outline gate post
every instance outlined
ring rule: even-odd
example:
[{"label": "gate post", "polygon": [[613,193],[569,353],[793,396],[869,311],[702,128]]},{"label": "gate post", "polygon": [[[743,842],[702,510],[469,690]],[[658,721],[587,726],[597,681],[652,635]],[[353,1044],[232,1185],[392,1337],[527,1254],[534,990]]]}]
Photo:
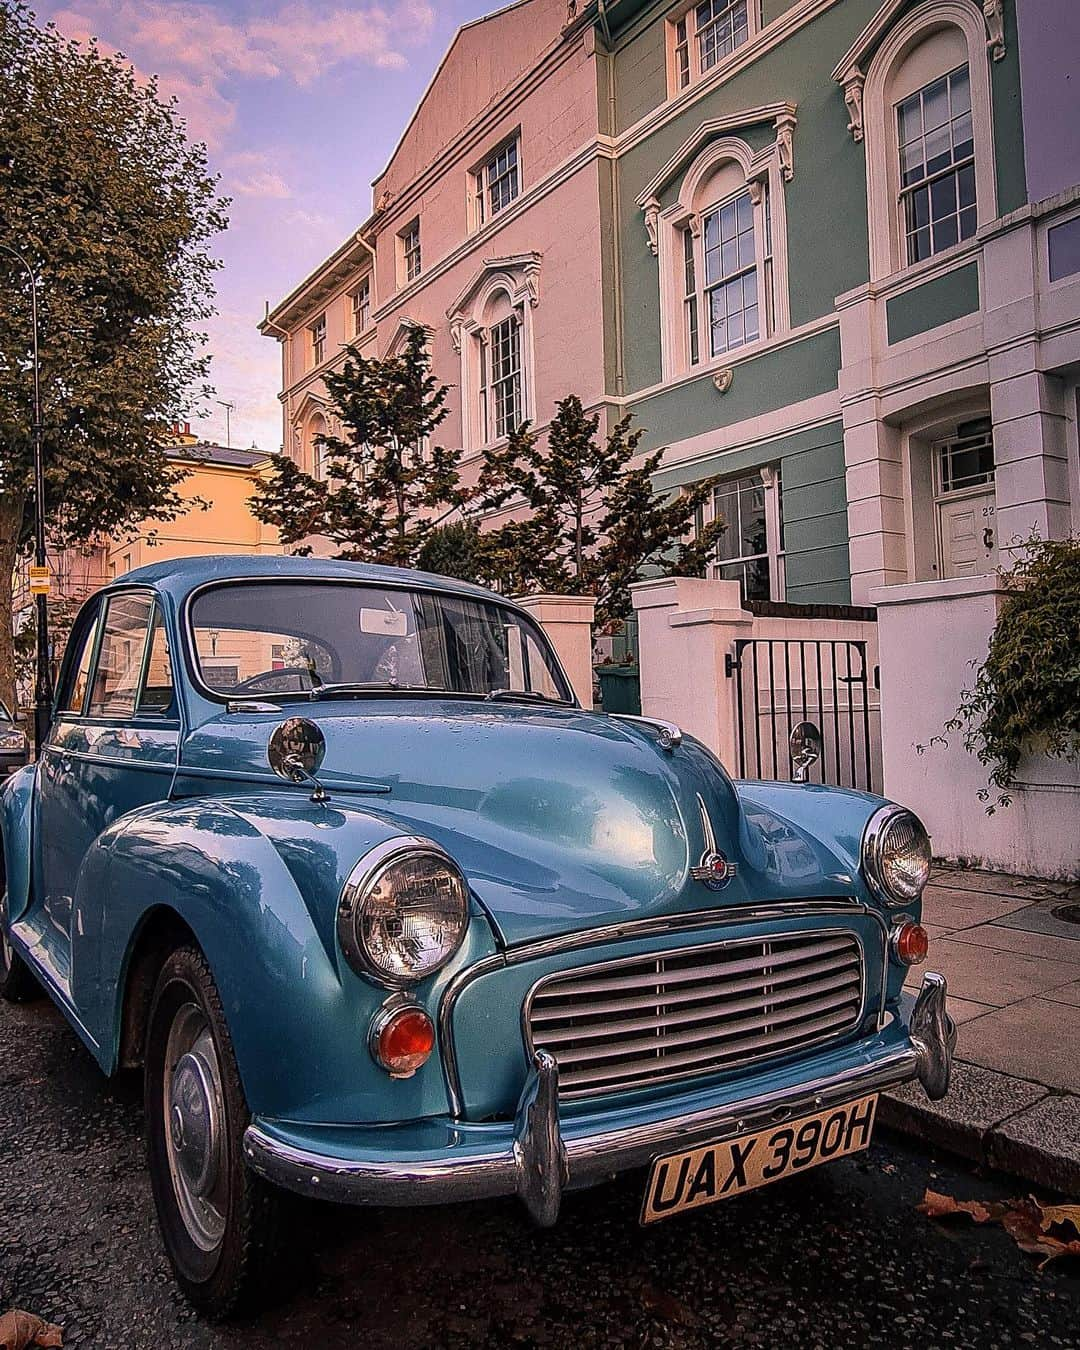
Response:
[{"label": "gate post", "polygon": [[541,594],[515,599],[518,605],[529,612],[545,631],[554,646],[566,673],[583,707],[591,710],[593,705],[592,629],[596,602],[594,597]]},{"label": "gate post", "polygon": [[631,587],[634,608],[638,616],[642,714],[672,721],[710,747],[732,774],[738,773],[737,679],[726,675],[725,660],[736,638],[752,636],[754,617],[742,608],[739,582],[675,577],[644,581]]}]

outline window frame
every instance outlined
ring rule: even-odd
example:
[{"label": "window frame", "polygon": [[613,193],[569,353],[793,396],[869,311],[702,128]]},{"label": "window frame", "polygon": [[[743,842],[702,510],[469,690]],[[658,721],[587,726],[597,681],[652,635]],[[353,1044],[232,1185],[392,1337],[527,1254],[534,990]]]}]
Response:
[{"label": "window frame", "polygon": [[[522,171],[520,128],[499,142],[469,173],[469,200],[470,226],[473,231],[479,230],[492,223],[522,195]],[[496,181],[506,178],[512,172],[514,189],[510,197],[497,208],[493,207],[491,196],[492,181],[491,170],[501,156],[513,150],[514,159],[512,166],[501,174]]]},{"label": "window frame", "polygon": [[[399,271],[399,287],[405,287],[422,276],[423,267],[420,217],[416,216],[397,234]],[[410,239],[415,235],[415,248],[410,243]],[[415,258],[415,271],[411,271],[413,262]]]},{"label": "window frame", "polygon": [[[674,98],[721,70],[732,57],[756,37],[762,29],[761,14],[761,0],[692,0],[681,5],[668,18],[666,27],[667,39],[668,96]],[[708,64],[702,62],[702,38],[709,28],[715,28],[725,15],[732,15],[730,30],[735,34],[734,12],[741,6],[745,8],[745,37]],[[704,26],[698,27],[699,12],[707,6],[719,9]]]},{"label": "window frame", "polygon": [[[952,255],[962,257],[978,247],[978,231],[997,217],[997,192],[993,102],[984,19],[977,7],[954,0],[926,0],[892,27],[871,58],[863,81],[857,64],[858,51],[854,48],[846,65],[837,68],[836,79],[861,84],[862,127],[865,150],[870,282],[874,283],[943,266]],[[902,216],[898,209],[900,164],[896,107],[905,97],[896,86],[913,93],[958,67],[959,49],[966,52],[970,89],[975,172],[976,235],[916,263],[908,264]],[[917,84],[904,80],[905,68],[913,57],[924,62],[926,68]],[[941,37],[941,55],[919,58],[922,48]],[[951,33],[958,35],[951,58],[947,54]]]},{"label": "window frame", "polygon": [[[974,110],[972,104],[969,62],[965,61],[903,97],[893,105],[897,154],[897,225],[899,232],[899,254],[904,266],[917,266],[974,237],[978,227],[978,189],[974,135]],[[919,138],[925,153],[928,135],[925,125],[926,93],[944,82],[949,114],[945,127],[949,132],[950,155],[953,151],[953,130],[958,118],[952,114],[953,80],[962,70],[965,74],[968,93],[967,116],[972,124],[971,150],[966,156],[932,172],[928,172],[929,159],[923,158],[924,177],[904,185],[903,150],[916,142],[902,140],[903,110],[914,102],[918,102],[921,129]],[[933,209],[933,187],[949,178],[954,180],[955,212],[935,219]],[[927,191],[927,217],[925,226],[909,226],[910,204],[920,191]],[[956,219],[957,239],[935,248],[935,234],[946,219]],[[969,206],[961,207],[959,203],[960,175],[969,169],[973,186],[973,200]],[[915,238],[924,228],[927,232],[931,250],[923,257],[912,257],[912,248]],[[968,234],[961,234],[962,218],[969,211],[973,219]]]},{"label": "window frame", "polygon": [[[371,324],[372,294],[372,274],[369,272],[359,280],[350,293],[350,302],[352,325],[352,338],[359,338],[369,331]],[[359,322],[361,314],[366,314],[366,322]],[[365,302],[361,305],[360,300],[361,296],[365,296]]]},{"label": "window frame", "polygon": [[[80,709],[62,708],[59,703],[77,672],[77,665],[71,655],[72,649],[70,637],[65,653],[53,709],[53,726],[59,721],[77,719],[81,722],[100,725],[123,725],[148,723],[155,726],[174,725],[179,722],[179,693],[176,656],[165,608],[158,593],[149,587],[137,584],[108,591],[92,599],[92,616],[86,621],[93,625],[91,644],[92,648],[87,683]],[[143,596],[149,599],[150,606],[132,712],[121,716],[90,713],[90,700],[96,679],[110,604],[113,600],[132,595]],[[140,708],[145,691],[150,652],[150,639],[158,614],[169,650],[173,690],[173,696],[169,709],[162,712],[152,712]],[[81,612],[72,631],[72,638],[81,633],[83,616]],[[79,647],[80,658],[84,649]]]},{"label": "window frame", "polygon": [[[764,493],[764,521],[766,533],[766,546],[764,552],[752,554],[742,553],[736,557],[725,560],[712,556],[708,563],[708,577],[715,579],[734,579],[722,577],[723,567],[735,567],[762,558],[767,559],[769,576],[769,601],[783,602],[786,590],[786,551],[784,537],[781,470],[779,465],[773,464],[749,469],[723,477],[715,486],[712,494],[699,513],[700,524],[710,523],[716,519],[717,494],[727,486],[750,482],[757,476],[759,482],[751,486],[760,486]],[[747,599],[744,581],[740,582],[743,600]]]},{"label": "window frame", "polygon": [[[735,358],[744,351],[768,341],[777,331],[772,273],[774,268],[769,188],[763,184],[756,195],[751,184],[747,183],[688,218],[678,228],[682,234],[683,278],[682,352],[686,371],[704,369]],[[744,198],[750,203],[753,244],[753,262],[740,264],[729,274],[722,273],[711,283],[708,278],[706,238],[708,220],[715,216],[719,233],[724,207],[736,205],[736,241],[747,232],[738,229],[738,202]],[[754,275],[757,335],[719,350],[713,350],[712,295],[746,275]],[[695,291],[691,294],[688,284],[692,268]],[[723,241],[718,232],[718,251],[722,259]]]},{"label": "window frame", "polygon": [[[522,320],[515,306],[512,312],[479,332],[479,372],[480,418],[482,445],[487,446],[507,439],[525,421],[524,337]],[[516,355],[516,362],[509,374],[496,377],[494,366],[496,332],[508,326],[513,336],[513,350]],[[500,429],[499,401],[499,388],[510,382],[511,394],[517,417],[513,426]]]},{"label": "window frame", "polygon": [[327,331],[327,313],[325,310],[309,324],[307,330],[309,335],[311,368],[318,368],[326,359]]}]

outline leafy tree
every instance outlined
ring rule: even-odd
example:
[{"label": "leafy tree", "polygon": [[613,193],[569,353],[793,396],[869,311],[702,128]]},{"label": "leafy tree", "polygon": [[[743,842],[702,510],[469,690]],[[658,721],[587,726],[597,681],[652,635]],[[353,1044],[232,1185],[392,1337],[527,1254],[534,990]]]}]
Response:
[{"label": "leafy tree", "polygon": [[540,589],[562,594],[596,594],[598,623],[603,627],[617,626],[630,612],[630,585],[651,568],[663,575],[701,575],[724,524],[713,521],[693,537],[696,513],[710,496],[716,479],[702,480],[683,494],[661,498],[652,489],[652,477],[659,467],[663,450],[654,451],[634,467],[643,430],[632,429],[629,415],[618,422],[606,437],[598,441],[599,414],[586,415],[578,396],[570,395],[559,403],[544,446],[526,423],[503,445],[486,452],[479,486],[481,508],[494,511],[523,500],[530,513],[527,519],[513,521],[484,536],[490,568],[507,591]]},{"label": "leafy tree", "polygon": [[[342,369],[325,375],[331,410],[342,427],[342,436],[322,435],[316,439],[323,452],[325,479],[313,478],[284,455],[251,501],[256,517],[279,528],[284,544],[296,544],[313,535],[324,536],[338,548],[337,558],[415,567],[419,553],[440,518],[466,500],[457,475],[461,451],[430,444],[432,436],[448,415],[445,405],[448,389],[433,377],[425,329],[412,326],[400,355],[367,359],[349,347]],[[310,552],[309,544],[296,551]]]},{"label": "leafy tree", "polygon": [[[163,102],[153,81],[143,85],[123,60],[62,39],[52,26],[41,30],[20,0],[0,0],[0,244],[21,254],[37,277],[46,477],[45,506],[51,545],[64,546],[147,516],[170,519],[181,507],[175,488],[180,476],[159,442],[160,428],[188,412],[205,394],[208,369],[200,327],[212,312],[212,273],[218,265],[207,252],[209,240],[227,224],[216,180],[207,171],[205,147],[190,144],[174,104]],[[30,539],[34,514],[33,476],[30,279],[16,257],[0,248],[0,697],[14,701],[12,577]]]}]

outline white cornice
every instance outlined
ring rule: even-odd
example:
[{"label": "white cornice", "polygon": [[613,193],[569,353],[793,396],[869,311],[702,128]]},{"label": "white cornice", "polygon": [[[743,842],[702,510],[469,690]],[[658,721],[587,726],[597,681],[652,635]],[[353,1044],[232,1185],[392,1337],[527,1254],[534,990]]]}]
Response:
[{"label": "white cornice", "polygon": [[[560,38],[559,42],[549,49],[503,93],[487,107],[426,165],[420,174],[382,204],[386,226],[390,226],[411,208],[431,183],[444,176],[458,160],[472,160],[483,141],[497,125],[506,121],[526,97],[572,57],[579,43],[566,43]],[[382,182],[390,165],[373,184],[373,188]]]},{"label": "white cornice", "polygon": [[779,46],[800,29],[836,4],[839,0],[797,0],[791,6],[702,77],[673,97],[666,100],[614,138],[616,154],[624,153],[654,134],[659,129],[704,97],[715,91],[716,86],[725,82]]},{"label": "white cornice", "polygon": [[394,293],[372,313],[377,322],[391,314],[430,283],[473,253],[482,250],[508,224],[516,219],[578,172],[596,160],[612,157],[611,142],[606,138],[597,138],[581,147],[544,179],[530,187],[483,228],[466,236],[450,251],[407,286]]}]

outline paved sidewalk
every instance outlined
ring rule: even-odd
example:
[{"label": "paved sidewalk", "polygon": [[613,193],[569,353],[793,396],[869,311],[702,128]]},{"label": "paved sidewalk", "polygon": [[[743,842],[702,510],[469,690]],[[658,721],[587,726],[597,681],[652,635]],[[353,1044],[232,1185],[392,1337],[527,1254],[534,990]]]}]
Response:
[{"label": "paved sidewalk", "polygon": [[[914,971],[908,985],[917,987],[924,969],[939,970],[948,980],[950,1012],[960,1028],[951,1092],[942,1103],[928,1103],[920,1087],[909,1085],[887,1096],[881,1119],[927,1141],[1045,1187],[1080,1196],[1080,884],[1053,883],[995,873],[936,866],[924,898],[923,921],[932,939],[928,962]],[[1078,922],[1066,918],[1071,906]]]}]

